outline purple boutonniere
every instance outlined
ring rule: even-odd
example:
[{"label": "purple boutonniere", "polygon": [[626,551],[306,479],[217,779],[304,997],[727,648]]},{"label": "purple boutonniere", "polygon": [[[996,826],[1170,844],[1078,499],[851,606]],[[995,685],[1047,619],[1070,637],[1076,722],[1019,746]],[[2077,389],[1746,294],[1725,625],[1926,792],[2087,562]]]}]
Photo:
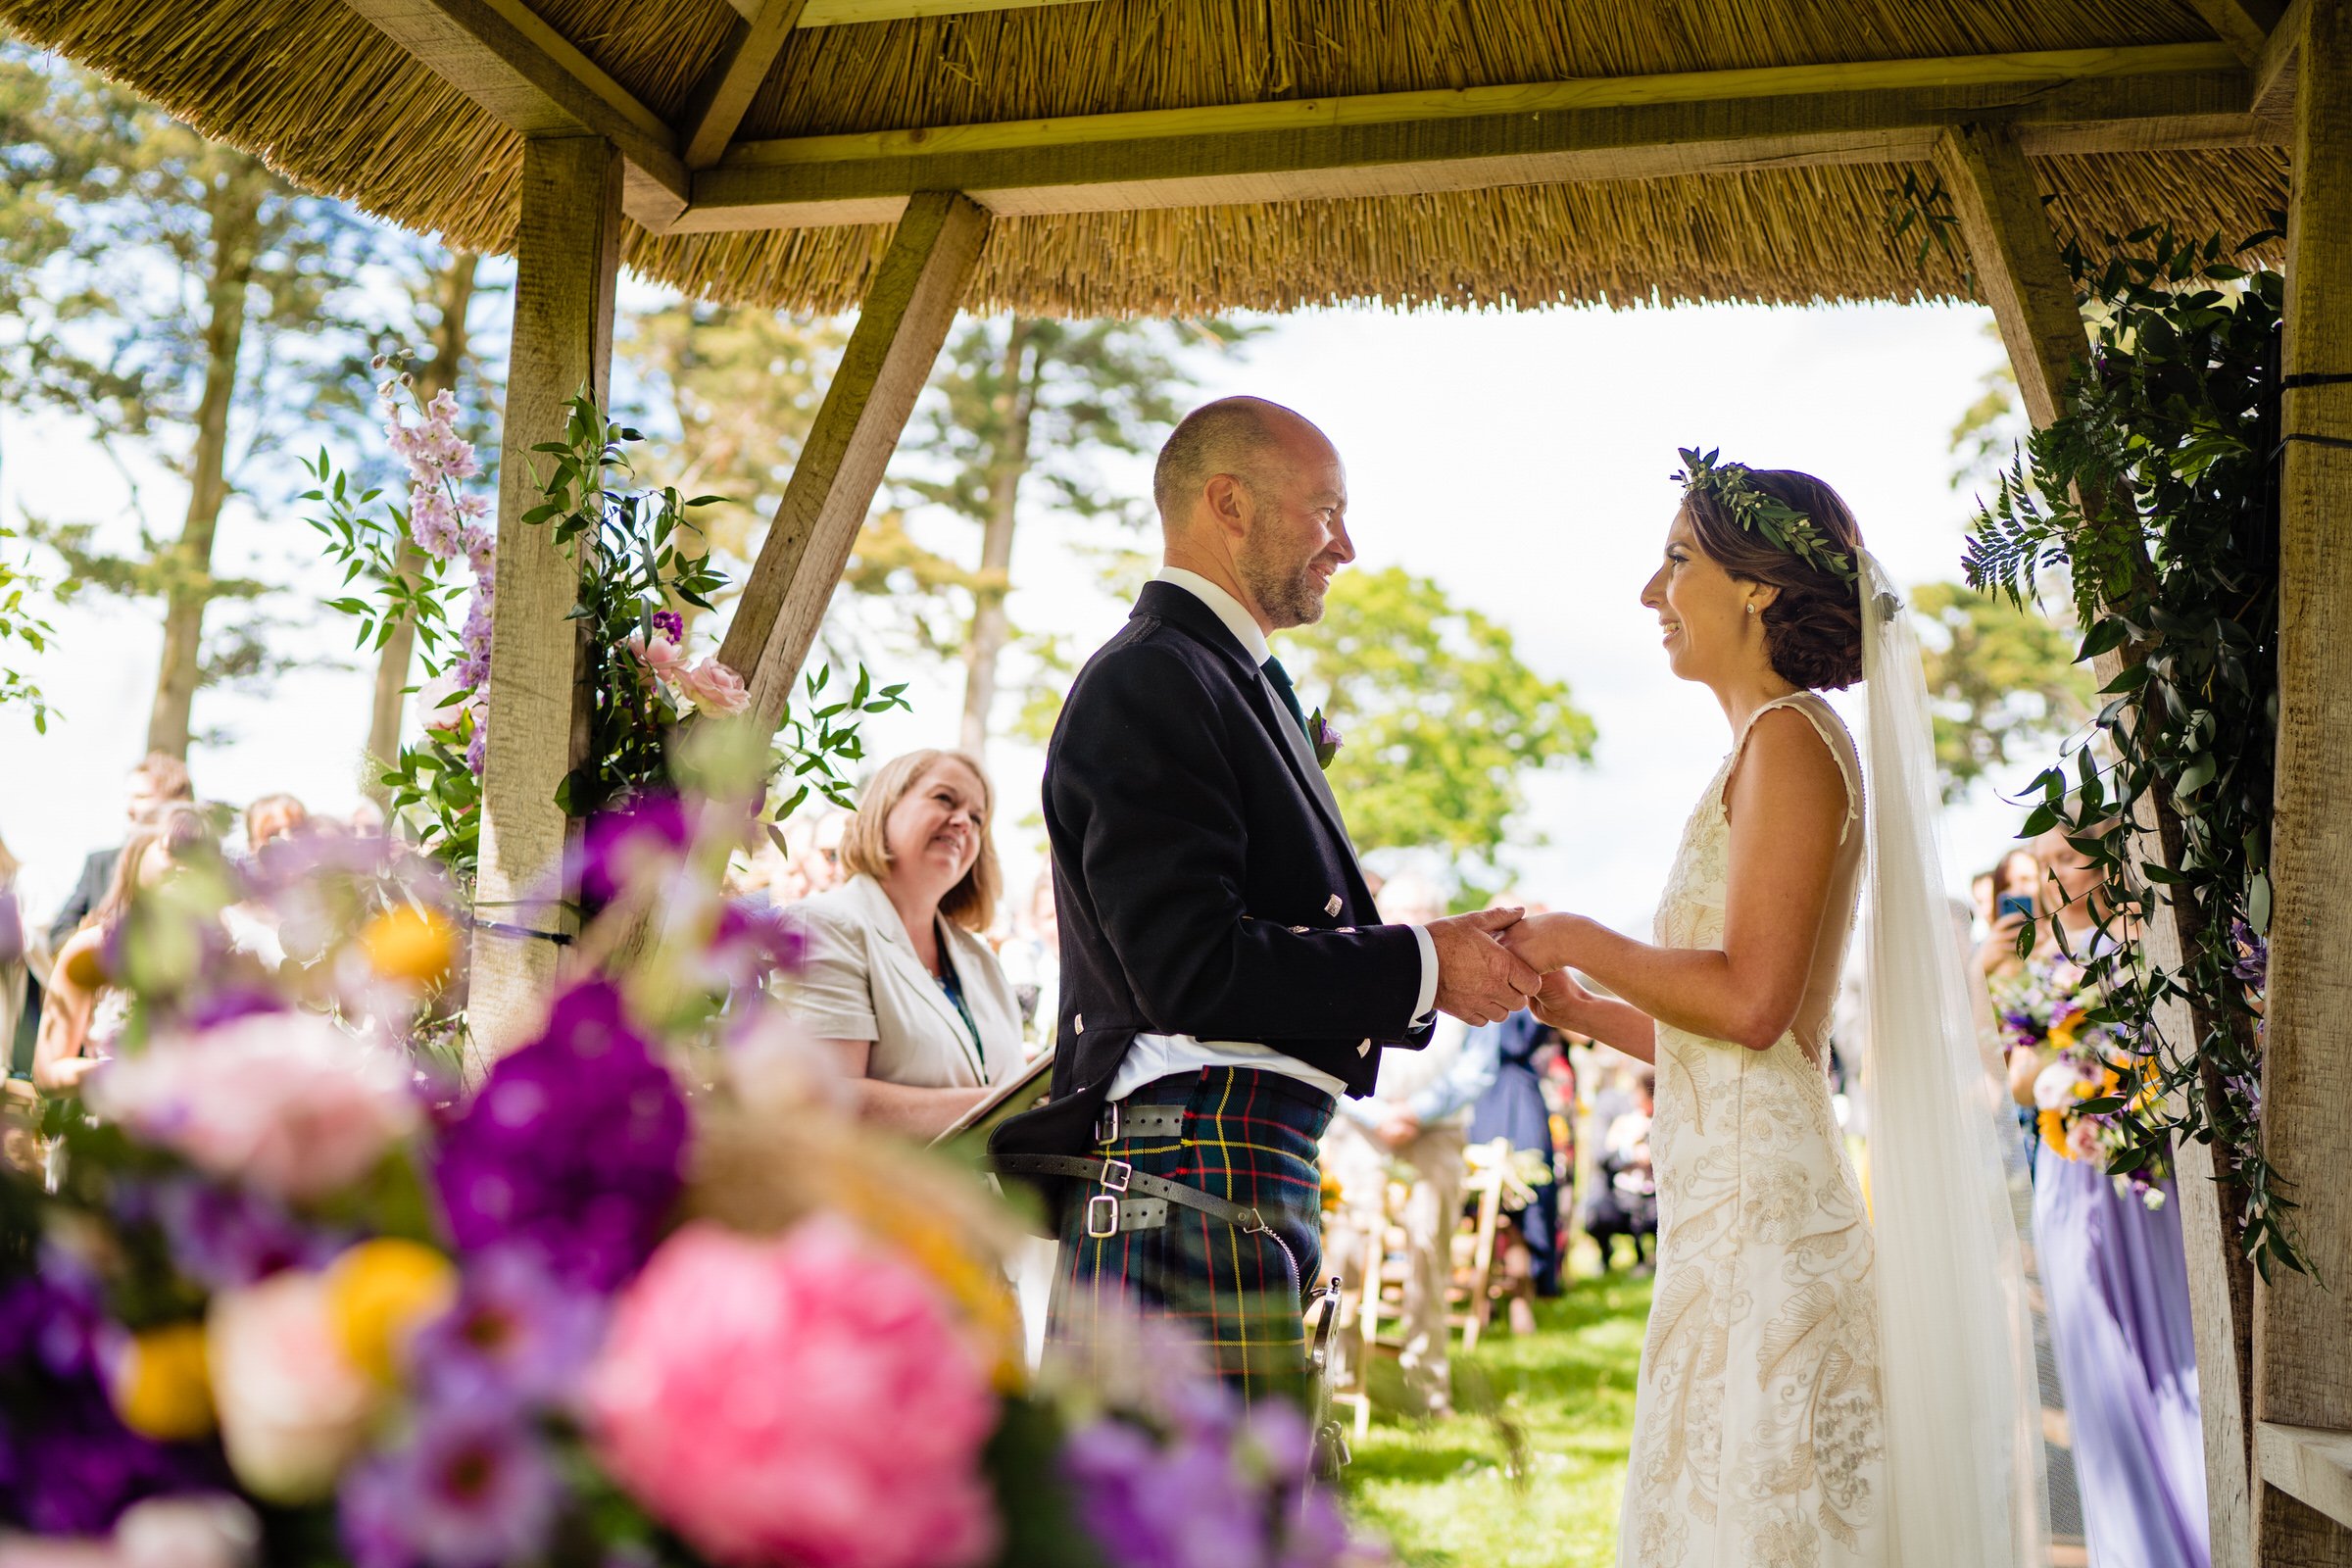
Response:
[{"label": "purple boutonniere", "polygon": [[1309,724],[1309,733],[1312,749],[1319,767],[1327,771],[1343,746],[1344,739],[1340,731],[1330,724],[1319,708],[1314,711]]}]

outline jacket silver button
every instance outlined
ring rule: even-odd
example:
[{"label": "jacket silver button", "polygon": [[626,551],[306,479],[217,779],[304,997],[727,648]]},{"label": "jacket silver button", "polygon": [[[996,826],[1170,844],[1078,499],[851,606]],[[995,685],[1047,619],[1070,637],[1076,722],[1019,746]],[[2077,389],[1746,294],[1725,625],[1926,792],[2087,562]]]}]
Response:
[{"label": "jacket silver button", "polygon": [[1327,914],[1336,916],[1343,906],[1343,901],[1339,895],[1335,893],[1329,898],[1325,906]]},{"label": "jacket silver button", "polygon": [[1360,1043],[1358,1049],[1359,1057],[1367,1056],[1372,1046],[1372,1042],[1367,1038]]},{"label": "jacket silver button", "polygon": [[1085,1026],[1082,1013],[1074,1015],[1073,1021],[1075,1034],[1083,1034]]}]

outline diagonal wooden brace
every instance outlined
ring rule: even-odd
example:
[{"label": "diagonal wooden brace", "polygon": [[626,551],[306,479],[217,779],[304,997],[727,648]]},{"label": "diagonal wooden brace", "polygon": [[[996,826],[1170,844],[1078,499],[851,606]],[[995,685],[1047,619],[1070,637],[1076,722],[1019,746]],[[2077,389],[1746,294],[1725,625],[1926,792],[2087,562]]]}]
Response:
[{"label": "diagonal wooden brace", "polygon": [[979,258],[990,222],[987,213],[961,194],[932,191],[912,198],[874,278],[853,335],[803,450],[743,592],[719,657],[746,679],[753,717],[768,732],[782,722],[799,672],[902,433],[956,317]]}]

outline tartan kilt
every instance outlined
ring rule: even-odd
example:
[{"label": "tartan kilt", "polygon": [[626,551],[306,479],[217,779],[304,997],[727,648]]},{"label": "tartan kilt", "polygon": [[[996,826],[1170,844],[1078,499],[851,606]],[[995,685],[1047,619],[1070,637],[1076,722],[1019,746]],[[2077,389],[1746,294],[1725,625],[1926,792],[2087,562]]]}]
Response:
[{"label": "tartan kilt", "polygon": [[[1209,1366],[1247,1398],[1276,1393],[1297,1398],[1304,1382],[1303,1305],[1321,1268],[1321,1184],[1317,1145],[1337,1106],[1332,1096],[1286,1075],[1249,1068],[1213,1067],[1154,1081],[1119,1103],[1183,1106],[1182,1132],[1120,1136],[1093,1145],[1092,1153],[1257,1210],[1272,1233],[1250,1233],[1191,1208],[1171,1205],[1166,1224],[1097,1239],[1087,1234],[1087,1203],[1081,1194],[1066,1204],[1048,1326],[1049,1356],[1090,1378],[1090,1353],[1101,1314],[1127,1310],[1160,1322],[1200,1347]],[[1114,1332],[1101,1336],[1107,1346],[1134,1343]]]}]

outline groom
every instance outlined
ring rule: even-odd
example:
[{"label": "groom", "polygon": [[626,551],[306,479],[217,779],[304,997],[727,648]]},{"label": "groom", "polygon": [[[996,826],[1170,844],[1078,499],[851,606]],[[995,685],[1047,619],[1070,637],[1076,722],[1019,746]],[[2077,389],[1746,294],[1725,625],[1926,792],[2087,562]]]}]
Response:
[{"label": "groom", "polygon": [[1037,1182],[1055,1216],[1061,1245],[1048,1334],[1061,1355],[1115,1354],[1116,1326],[1097,1320],[1123,1300],[1172,1325],[1246,1394],[1296,1380],[1300,1363],[1302,1296],[1317,1283],[1321,1251],[1317,1144],[1341,1095],[1371,1091],[1382,1046],[1422,1047],[1437,1009],[1482,1024],[1524,1006],[1540,977],[1495,941],[1517,910],[1383,926],[1320,764],[1329,759],[1267,638],[1274,630],[1317,621],[1332,575],[1351,559],[1344,466],[1328,439],[1298,413],[1256,398],[1227,398],[1195,411],[1169,435],[1153,473],[1166,566],[1142,592],[1127,626],[1093,657],[1075,681],[1049,747],[1044,794],[1061,936],[1060,1024],[1050,1102],[1003,1126],[991,1143],[999,1170]]}]

